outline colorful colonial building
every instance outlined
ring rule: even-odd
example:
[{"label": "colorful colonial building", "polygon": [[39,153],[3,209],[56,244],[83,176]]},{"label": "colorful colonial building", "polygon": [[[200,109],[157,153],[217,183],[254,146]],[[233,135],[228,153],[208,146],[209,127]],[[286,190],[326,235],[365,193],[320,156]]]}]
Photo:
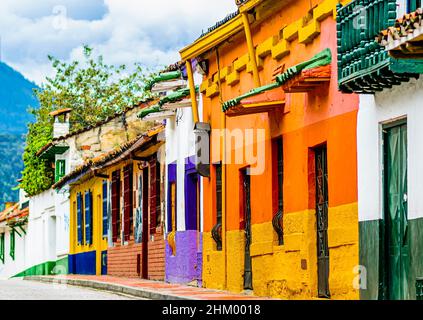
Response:
[{"label": "colorful colonial building", "polygon": [[360,228],[360,245],[361,299],[415,299],[423,295],[423,269],[421,264],[423,251],[423,211],[421,198],[423,173],[421,163],[423,152],[421,140],[423,134],[421,123],[423,116],[422,104],[423,98],[423,82],[419,75],[423,73],[423,34],[422,13],[420,1],[391,0],[375,1],[352,1],[349,5],[339,7],[338,16],[339,88],[344,93],[360,93],[360,104],[357,127],[358,159],[358,201]]},{"label": "colorful colonial building", "polygon": [[[29,202],[29,212],[28,223],[26,271],[22,275],[40,275],[63,274],[68,273],[69,233],[69,193],[66,189],[58,194],[52,187],[39,194],[30,197]],[[69,133],[70,127],[69,117],[71,109],[61,109],[51,113],[50,116],[54,118],[52,141],[41,148],[36,155],[55,170],[54,180],[57,181],[64,175],[70,171],[72,166],[76,165],[81,159],[80,154],[76,152],[67,137]]]},{"label": "colorful colonial building", "polygon": [[[181,50],[181,58],[189,65],[196,59],[205,75],[200,89],[203,100],[202,122],[211,126],[210,177],[203,180],[203,286],[208,288],[227,289],[237,292],[252,290],[255,295],[295,299],[325,298],[342,299],[358,299],[358,286],[353,285],[358,264],[358,238],[356,130],[358,99],[357,95],[345,95],[338,91],[337,77],[336,0],[309,1],[238,1],[239,10],[211,28],[192,44]],[[190,84],[193,99],[195,94],[194,85]],[[193,113],[199,113],[193,103]]]},{"label": "colorful colonial building", "polygon": [[26,268],[26,261],[27,257],[26,253],[27,241],[28,241],[26,236],[27,232],[28,216],[29,212],[28,207],[28,202],[21,190],[20,195],[20,201],[17,203],[6,203],[5,210],[0,213],[0,279],[5,279],[22,275]]},{"label": "colorful colonial building", "polygon": [[[183,283],[201,286],[202,274],[202,219],[200,183],[202,179],[196,165],[194,124],[192,110],[192,103],[188,86],[186,66],[178,63],[163,71],[156,79],[151,91],[157,93],[162,97],[156,106],[141,112],[140,117],[145,120],[166,121],[166,205],[167,210],[166,221],[167,240],[166,245],[166,274],[165,281],[173,283]],[[201,83],[202,77],[196,72],[197,85]]]},{"label": "colorful colonial building", "polygon": [[151,129],[155,123],[144,121],[140,121],[137,116],[140,110],[149,106],[149,101],[128,109],[97,125],[78,132],[73,135],[78,143],[78,150],[84,150],[82,163],[60,178],[52,187],[59,192],[68,189],[70,193],[70,238],[69,273],[74,274],[100,275],[105,274],[124,276],[142,276],[146,278],[160,280],[164,278],[164,243],[162,207],[164,202],[160,192],[163,176],[159,149],[164,142],[158,138],[162,128]]}]

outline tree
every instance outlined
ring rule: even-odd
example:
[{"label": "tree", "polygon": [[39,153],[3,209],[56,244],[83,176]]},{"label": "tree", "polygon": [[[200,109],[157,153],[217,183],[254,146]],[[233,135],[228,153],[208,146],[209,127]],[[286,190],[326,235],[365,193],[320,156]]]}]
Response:
[{"label": "tree", "polygon": [[38,194],[50,188],[53,182],[53,170],[47,161],[35,157],[38,150],[52,140],[53,120],[48,114],[52,111],[65,108],[71,108],[71,132],[93,125],[122,110],[152,96],[151,92],[145,89],[145,85],[154,75],[144,71],[139,64],[135,64],[134,71],[128,72],[125,65],[116,66],[104,64],[103,56],[93,57],[93,48],[84,46],[84,59],[82,63],[75,61],[68,63],[51,56],[48,57],[55,71],[54,78],[46,77],[46,82],[38,89],[33,90],[39,101],[40,107],[29,111],[35,116],[35,123],[28,124],[28,133],[26,139],[26,145],[23,157],[24,161],[24,167],[21,186],[29,196]]}]

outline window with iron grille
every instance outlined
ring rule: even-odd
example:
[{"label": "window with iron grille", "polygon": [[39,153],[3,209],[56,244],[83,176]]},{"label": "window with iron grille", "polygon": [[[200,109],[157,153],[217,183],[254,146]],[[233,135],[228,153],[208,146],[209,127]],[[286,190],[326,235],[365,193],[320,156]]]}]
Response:
[{"label": "window with iron grille", "polygon": [[0,260],[4,265],[5,257],[5,235],[6,234],[2,233],[0,235]]},{"label": "window with iron grille", "polygon": [[416,300],[423,300],[423,278],[417,278],[416,281]]},{"label": "window with iron grille", "polygon": [[158,226],[160,225],[162,221],[161,208],[161,200],[162,202],[161,193],[161,166],[159,160],[156,165],[156,191],[157,189],[156,206],[157,210],[156,217],[156,225]]},{"label": "window with iron grille", "polygon": [[222,164],[220,163],[215,165],[215,181],[216,203],[216,224],[212,230],[212,236],[216,244],[216,249],[221,252],[222,248],[222,210],[223,206],[222,199]]},{"label": "window with iron grille", "polygon": [[284,245],[283,232],[283,183],[284,177],[283,173],[284,169],[283,156],[283,138],[281,137],[273,140],[272,143],[272,164],[273,168],[272,172],[273,176],[273,201],[274,217],[272,222],[274,229],[278,236],[278,241],[279,245]]}]

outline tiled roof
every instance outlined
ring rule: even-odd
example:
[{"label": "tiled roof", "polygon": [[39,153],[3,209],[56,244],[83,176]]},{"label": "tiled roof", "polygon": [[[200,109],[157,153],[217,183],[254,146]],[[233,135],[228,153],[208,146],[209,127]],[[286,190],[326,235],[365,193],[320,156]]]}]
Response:
[{"label": "tiled roof", "polygon": [[37,151],[36,156],[38,157],[51,147],[55,144],[51,141],[45,145],[40,149]]},{"label": "tiled roof", "polygon": [[54,112],[49,113],[49,115],[53,117],[56,116],[67,113],[71,112],[73,110],[70,108],[64,108],[66,109],[61,109],[53,111]]},{"label": "tiled roof", "polygon": [[145,88],[147,90],[152,90],[153,86],[157,83],[161,82],[174,80],[182,77],[182,73],[180,70],[176,70],[174,71],[162,72],[147,82]]},{"label": "tiled roof", "polygon": [[12,206],[6,209],[2,212],[0,214],[0,222],[8,221],[8,222],[13,219],[18,219],[23,218],[29,215],[29,209],[28,207],[21,210],[19,208],[19,203],[17,203]]},{"label": "tiled roof", "polygon": [[159,73],[163,73],[176,71],[180,71],[184,64],[182,61],[178,61],[180,62],[177,62],[168,66],[163,70]]},{"label": "tiled roof", "polygon": [[150,107],[148,103],[153,101],[156,99],[152,98],[148,98],[135,105],[128,107],[124,110],[123,111],[117,112],[113,115],[108,117],[107,118],[96,123],[94,125],[88,126],[79,130],[72,132],[67,135],[53,139],[52,141],[60,141],[65,140],[71,137],[96,128],[120,116],[142,105],[142,104],[146,104],[146,107]]},{"label": "tiled roof", "polygon": [[239,10],[229,14],[223,19],[219,21],[214,25],[211,27],[206,30],[208,31],[203,32],[199,38],[200,39],[210,33],[217,29],[228,22],[233,19],[239,14]]},{"label": "tiled roof", "polygon": [[[223,25],[230,21],[236,17],[237,17],[240,12],[239,9],[238,10],[229,14],[223,19],[217,22],[216,24],[209,28],[204,32],[202,34],[199,38],[200,39],[206,35],[212,32]],[[236,0],[236,5],[239,7],[241,7],[247,3],[251,1],[252,0]]]},{"label": "tiled roof", "polygon": [[43,146],[36,154],[38,156],[48,149],[52,146],[56,145],[58,142],[66,140],[72,137],[83,133],[99,127],[105,124],[110,121],[115,119],[132,110],[144,104],[147,109],[150,105],[150,102],[154,102],[158,99],[149,98],[139,102],[138,104],[128,107],[124,111],[117,112],[113,115],[108,117],[105,119],[98,122],[93,125],[88,126],[79,130],[74,131],[64,136],[52,139],[52,141]]},{"label": "tiled roof", "polygon": [[89,160],[64,177],[53,185],[53,189],[59,189],[66,185],[70,181],[75,178],[80,177],[90,172],[107,166],[110,161],[117,159],[123,159],[129,155],[133,151],[153,140],[155,136],[164,130],[164,126],[158,126],[141,135],[130,141],[123,144],[117,148],[109,152],[95,158]]},{"label": "tiled roof", "polygon": [[251,0],[236,0],[236,4],[238,7],[241,6],[250,1]]},{"label": "tiled roof", "polygon": [[376,39],[377,42],[384,46],[388,46],[396,41],[401,40],[408,40],[413,37],[413,35],[416,31],[421,33],[422,35],[423,31],[423,10],[420,8],[414,12],[406,14],[402,17],[396,20],[395,24],[387,29],[380,32]]},{"label": "tiled roof", "polygon": [[5,221],[10,213],[14,211],[14,210],[18,208],[18,203],[15,204],[10,207],[6,209],[1,212],[0,213],[0,222],[1,222]]}]

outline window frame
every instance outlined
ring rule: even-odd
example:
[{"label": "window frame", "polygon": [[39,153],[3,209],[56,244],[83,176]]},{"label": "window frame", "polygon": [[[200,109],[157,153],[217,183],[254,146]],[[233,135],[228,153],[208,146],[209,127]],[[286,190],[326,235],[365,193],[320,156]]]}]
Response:
[{"label": "window frame", "polygon": [[56,183],[63,178],[66,174],[66,160],[62,159],[57,159],[55,163],[55,181]]},{"label": "window frame", "polygon": [[[213,228],[212,233],[218,233],[218,226],[220,223],[220,228],[222,231],[223,208],[223,170],[224,170],[222,162],[214,164],[214,170],[215,178],[214,176],[215,196],[215,209],[214,207],[215,215],[215,220],[216,224]],[[222,251],[223,249],[222,237],[220,237],[220,241],[216,241],[216,239],[214,239],[216,243],[216,251]],[[220,185],[219,183],[220,180]]]},{"label": "window frame", "polygon": [[0,262],[5,263],[5,233],[1,233],[0,236]]},{"label": "window frame", "polygon": [[15,231],[13,228],[10,233],[10,243],[9,254],[13,261],[15,260],[15,246],[16,244]]},{"label": "window frame", "polygon": [[102,233],[103,239],[107,239],[108,237],[109,220],[108,219],[109,212],[108,201],[108,191],[109,187],[107,179],[103,181],[102,190]]},{"label": "window frame", "polygon": [[93,245],[93,199],[92,192],[88,189],[85,193],[85,197],[84,216],[84,224],[85,236],[85,240],[84,244],[89,246]]},{"label": "window frame", "polygon": [[278,237],[278,244],[283,246],[284,242],[284,230],[283,226],[284,208],[284,169],[285,165],[284,160],[284,149],[283,136],[279,136],[271,140],[272,146],[272,179],[273,191],[272,195],[273,219],[272,223]]},{"label": "window frame", "polygon": [[83,219],[83,213],[84,201],[82,195],[83,194],[79,192],[77,195],[76,207],[77,219],[77,229],[76,227],[77,235],[77,244],[81,246],[84,242],[84,235],[83,224],[84,226]]}]

